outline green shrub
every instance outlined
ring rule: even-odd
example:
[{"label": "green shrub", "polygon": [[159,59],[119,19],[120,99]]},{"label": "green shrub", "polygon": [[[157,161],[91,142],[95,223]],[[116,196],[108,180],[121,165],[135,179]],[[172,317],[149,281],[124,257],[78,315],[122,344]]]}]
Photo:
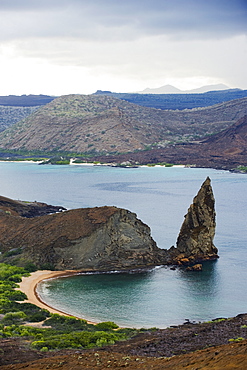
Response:
[{"label": "green shrub", "polygon": [[48,351],[48,347],[43,347],[39,350],[42,352],[47,352]]},{"label": "green shrub", "polygon": [[4,297],[5,297],[11,301],[23,301],[27,299],[27,298],[26,294],[18,290],[14,290],[10,291],[7,291],[1,295]]},{"label": "green shrub", "polygon": [[246,338],[240,337],[236,338],[232,338],[227,341],[231,342],[239,342],[245,339]]},{"label": "green shrub", "polygon": [[50,318],[46,320],[46,325],[48,325],[57,330],[61,330],[65,332],[69,332],[79,330],[88,330],[90,331],[95,330],[95,326],[91,324],[88,324],[86,320],[73,318],[74,317],[69,317],[56,314],[51,314]]},{"label": "green shrub", "polygon": [[16,275],[12,275],[9,279],[11,281],[18,283],[22,281],[22,276],[19,274],[14,274]]},{"label": "green shrub", "polygon": [[9,279],[13,281],[12,276],[18,275],[19,277],[25,275],[26,273],[25,269],[21,267],[14,266],[8,265],[4,263],[1,263],[0,266],[0,280],[4,281]]},{"label": "green shrub", "polygon": [[25,320],[26,318],[26,314],[24,312],[20,311],[18,312],[12,312],[6,313],[4,317],[1,321],[4,325],[11,325],[19,323]]},{"label": "green shrub", "polygon": [[37,267],[34,263],[30,262],[28,262],[24,267],[26,271],[31,272],[29,273],[37,271],[38,268]]},{"label": "green shrub", "polygon": [[61,334],[52,336],[46,339],[38,340],[32,342],[32,347],[36,349],[40,349],[46,346],[50,350],[68,348],[92,348],[96,346],[101,346],[110,344],[114,344],[116,341],[126,339],[126,337],[122,334],[101,332],[103,331],[91,332],[84,331],[82,332],[74,332],[67,334]]},{"label": "green shrub", "polygon": [[97,330],[109,331],[110,330],[119,328],[119,326],[113,322],[109,322],[111,321],[107,322],[103,322],[99,323],[96,325],[94,326],[98,329]]},{"label": "green shrub", "polygon": [[32,315],[31,314],[28,318],[28,321],[33,322],[40,322],[46,320],[47,316],[48,315],[44,312],[40,311],[41,312],[37,312]]}]

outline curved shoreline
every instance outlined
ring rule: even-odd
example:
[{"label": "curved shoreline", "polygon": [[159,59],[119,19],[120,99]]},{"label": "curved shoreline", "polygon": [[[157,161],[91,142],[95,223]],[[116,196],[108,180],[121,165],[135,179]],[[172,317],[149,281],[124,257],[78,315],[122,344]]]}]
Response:
[{"label": "curved shoreline", "polygon": [[[27,277],[23,277],[21,282],[19,284],[19,288],[16,288],[26,294],[27,298],[28,299],[23,302],[27,303],[31,303],[39,307],[47,310],[51,313],[55,313],[66,316],[75,317],[81,319],[82,318],[71,315],[60,310],[56,309],[42,301],[37,293],[37,285],[44,280],[59,277],[63,277],[68,276],[77,275],[79,271],[71,270],[58,271],[42,270],[37,271],[33,272]],[[85,319],[89,324],[98,324],[95,322],[89,321]]]}]

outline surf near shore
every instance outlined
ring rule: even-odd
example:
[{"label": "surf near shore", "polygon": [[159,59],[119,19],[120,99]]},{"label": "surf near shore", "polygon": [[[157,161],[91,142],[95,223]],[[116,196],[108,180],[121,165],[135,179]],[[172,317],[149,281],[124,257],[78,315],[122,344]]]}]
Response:
[{"label": "surf near shore", "polygon": [[[18,290],[19,290],[26,294],[27,298],[24,302],[33,304],[39,307],[47,310],[51,313],[54,313],[66,316],[74,316],[54,308],[48,305],[43,301],[42,301],[37,293],[36,289],[38,284],[42,281],[47,279],[51,279],[64,276],[69,276],[76,275],[79,271],[69,270],[61,271],[39,270],[34,272],[33,272],[27,277],[23,277],[21,283],[20,281]],[[96,322],[86,321],[90,324],[96,324]]]}]

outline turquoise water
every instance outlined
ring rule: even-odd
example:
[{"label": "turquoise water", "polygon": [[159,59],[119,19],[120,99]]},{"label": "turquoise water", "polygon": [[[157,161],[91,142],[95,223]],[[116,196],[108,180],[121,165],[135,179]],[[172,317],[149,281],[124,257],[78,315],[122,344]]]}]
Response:
[{"label": "turquoise water", "polygon": [[60,310],[82,317],[97,321],[112,320],[123,326],[163,327],[184,322],[185,319],[200,321],[225,316],[232,316],[242,312],[247,312],[247,274],[246,270],[247,252],[247,198],[246,194],[247,176],[209,169],[161,168],[146,168],[126,169],[97,166],[40,166],[36,164],[18,163],[0,163],[0,194],[15,199],[42,201],[71,208],[113,205],[129,209],[151,227],[152,235],[160,248],[168,248],[175,243],[185,213],[205,178],[210,175],[216,200],[217,225],[215,243],[219,250],[220,257],[218,261],[205,264],[203,273],[187,273],[178,270],[173,271],[168,268],[161,268],[139,274],[111,274],[85,275],[46,281],[39,286],[39,293],[44,301]]}]

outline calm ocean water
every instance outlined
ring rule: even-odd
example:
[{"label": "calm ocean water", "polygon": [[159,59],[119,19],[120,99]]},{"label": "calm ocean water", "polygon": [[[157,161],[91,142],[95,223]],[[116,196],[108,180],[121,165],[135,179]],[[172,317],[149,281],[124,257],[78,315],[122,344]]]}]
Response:
[{"label": "calm ocean water", "polygon": [[11,198],[32,201],[36,200],[69,208],[88,207],[106,205],[114,205],[128,209],[136,213],[139,218],[151,227],[152,235],[160,248],[168,248],[175,243],[185,213],[205,178],[210,176],[216,201],[217,225],[215,243],[219,250],[220,260],[205,264],[202,273],[187,273],[178,270],[173,271],[168,268],[156,268],[149,272],[138,274],[110,274],[84,275],[47,281],[39,285],[39,294],[44,301],[60,310],[85,318],[97,321],[113,321],[123,326],[150,327],[162,327],[182,323],[186,319],[198,321],[207,320],[217,317],[228,317],[247,311],[247,271],[246,267],[247,257],[247,176],[209,169],[165,168],[146,168],[126,169],[97,166],[43,166],[27,163],[9,163],[1,162],[0,167],[0,194]]}]

